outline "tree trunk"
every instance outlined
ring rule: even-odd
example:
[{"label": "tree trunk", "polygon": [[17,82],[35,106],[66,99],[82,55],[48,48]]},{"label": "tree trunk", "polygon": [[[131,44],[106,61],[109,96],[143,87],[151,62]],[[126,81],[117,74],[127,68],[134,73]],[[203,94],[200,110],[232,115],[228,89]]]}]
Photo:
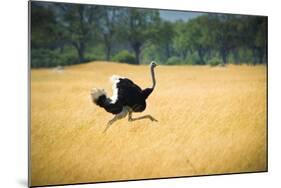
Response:
[{"label": "tree trunk", "polygon": [[104,37],[105,49],[106,60],[109,61],[111,57],[111,35],[106,33],[104,33],[103,36]]},{"label": "tree trunk", "polygon": [[222,58],[223,64],[224,65],[226,65],[227,61],[227,53],[225,49],[221,49],[220,53]]},{"label": "tree trunk", "polygon": [[80,63],[84,62],[85,58],[84,57],[85,46],[83,42],[79,41],[81,42],[72,42],[72,43],[75,48],[76,49],[79,61],[78,63]]},{"label": "tree trunk", "polygon": [[211,56],[211,50],[208,48],[207,47],[206,53],[206,57],[207,61],[210,60]]},{"label": "tree trunk", "polygon": [[64,51],[64,45],[60,45],[59,48],[60,53],[63,53]]},{"label": "tree trunk", "polygon": [[186,59],[187,55],[187,51],[188,50],[184,49],[182,51],[182,58],[185,59]]},{"label": "tree trunk", "polygon": [[200,64],[203,64],[201,65],[205,64],[204,59],[204,50],[201,48],[199,48],[198,51],[199,58],[200,60]]},{"label": "tree trunk", "polygon": [[169,59],[170,57],[170,47],[169,43],[166,43],[165,48],[166,54],[166,58]]},{"label": "tree trunk", "polygon": [[140,63],[140,48],[136,48],[135,51],[136,62],[135,63],[139,65]]},{"label": "tree trunk", "polygon": [[265,62],[267,65],[268,61],[268,49],[266,45],[264,52]]},{"label": "tree trunk", "polygon": [[258,60],[259,64],[261,64],[263,63],[264,52],[263,48],[259,48],[258,50],[258,54],[259,62]]},{"label": "tree trunk", "polygon": [[109,61],[110,61],[111,57],[111,45],[106,45],[106,60]]},{"label": "tree trunk", "polygon": [[256,65],[257,61],[257,53],[256,48],[253,47],[252,49],[253,59],[253,65]]},{"label": "tree trunk", "polygon": [[77,48],[79,60],[79,63],[81,63],[85,61],[85,56],[84,58],[85,50],[85,46],[83,42],[80,42],[80,44],[78,48]]},{"label": "tree trunk", "polygon": [[240,64],[240,58],[238,49],[234,49],[232,53],[233,53],[233,56],[235,64]]},{"label": "tree trunk", "polygon": [[141,44],[140,43],[136,43],[132,45],[133,49],[135,53],[135,60],[136,62],[134,63],[139,65],[140,63],[140,58],[141,48]]}]

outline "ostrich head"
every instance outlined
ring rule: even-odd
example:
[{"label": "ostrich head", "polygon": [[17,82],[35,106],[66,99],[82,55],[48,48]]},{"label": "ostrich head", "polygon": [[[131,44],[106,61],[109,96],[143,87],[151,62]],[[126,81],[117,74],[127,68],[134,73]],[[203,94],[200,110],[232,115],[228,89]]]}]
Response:
[{"label": "ostrich head", "polygon": [[150,70],[152,82],[152,87],[148,88],[147,88],[142,91],[144,99],[145,99],[151,94],[154,89],[156,85],[156,82],[154,69],[157,65],[158,66],[155,61],[151,61],[150,66]]},{"label": "ostrich head", "polygon": [[155,61],[152,61],[150,64],[151,69],[152,68],[156,68],[154,67],[158,66]]},{"label": "ostrich head", "polygon": [[154,69],[157,65],[158,66],[155,61],[152,61],[150,64],[151,75],[152,79],[152,91],[155,87],[156,83]]}]

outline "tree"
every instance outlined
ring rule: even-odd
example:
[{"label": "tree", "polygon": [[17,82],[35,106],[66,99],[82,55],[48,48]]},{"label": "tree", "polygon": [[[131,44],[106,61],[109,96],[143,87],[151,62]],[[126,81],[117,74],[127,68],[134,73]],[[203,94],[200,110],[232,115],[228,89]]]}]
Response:
[{"label": "tree", "polygon": [[209,33],[209,20],[207,15],[203,15],[188,22],[186,26],[187,28],[186,37],[190,47],[193,50],[197,51],[199,58],[199,64],[205,64],[205,60],[204,59],[205,55],[208,51],[211,45],[211,39]]},{"label": "tree", "polygon": [[268,21],[266,17],[256,16],[247,16],[245,19],[245,23],[243,26],[243,32],[245,33],[244,42],[244,46],[246,46],[251,49],[254,57],[254,64],[258,63],[262,63],[265,56],[266,58],[267,54],[267,35],[268,35],[267,31],[267,27]]},{"label": "tree", "polygon": [[208,21],[209,27],[209,32],[212,46],[217,49],[219,53],[222,58],[223,63],[226,64],[227,62],[227,58],[231,50],[235,49],[237,45],[238,37],[239,33],[235,24],[235,19],[238,19],[238,17],[234,15],[222,14],[209,14],[209,23]]},{"label": "tree", "polygon": [[113,55],[118,57],[120,52],[125,50],[130,58],[135,57],[135,60],[130,63],[140,64],[141,59],[147,61],[154,59],[163,62],[169,62],[185,64],[206,64],[206,61],[218,56],[220,56],[224,64],[233,61],[238,64],[241,60],[244,62],[265,63],[267,58],[267,18],[260,16],[252,16],[221,14],[203,14],[190,20],[182,21],[167,21],[160,18],[159,11],[145,9],[113,7],[92,5],[66,4],[64,3],[53,3],[31,2],[31,50],[32,61],[31,63],[33,67],[45,67],[74,64],[96,59],[109,61]]},{"label": "tree", "polygon": [[172,23],[168,21],[160,21],[160,22],[155,29],[155,30],[153,33],[152,43],[159,47],[159,52],[162,52],[162,59],[165,61],[171,57],[172,55],[172,48],[174,35],[175,33],[174,28]]},{"label": "tree", "polygon": [[145,42],[152,38],[154,30],[155,25],[160,21],[159,13],[160,12],[151,10],[143,9],[142,9],[129,8],[125,9],[125,14],[123,17],[123,22],[124,26],[122,32],[123,30],[123,37],[126,38],[129,43],[135,54],[136,60],[136,64],[140,64],[140,59],[141,49]]},{"label": "tree", "polygon": [[263,63],[263,62],[264,56],[266,60],[265,61],[267,60],[267,51],[268,45],[267,47],[268,41],[268,29],[267,31],[268,26],[268,22],[267,17],[257,17],[258,21],[257,23],[259,27],[256,37],[256,41],[255,41],[257,49],[259,56],[259,62],[260,64]]},{"label": "tree", "polygon": [[191,49],[189,40],[188,33],[188,27],[186,27],[186,23],[182,21],[177,21],[174,25],[175,34],[173,40],[173,44],[176,52],[178,56],[179,56],[183,59],[185,59],[187,55],[188,51],[189,50]]},{"label": "tree", "polygon": [[59,25],[56,16],[55,12],[50,7],[43,3],[39,2],[31,2],[31,67],[45,67],[56,66],[58,63],[58,54],[56,51],[57,48],[60,48],[61,44],[61,31],[58,26]]},{"label": "tree", "polygon": [[69,4],[60,3],[59,5],[61,12],[62,19],[60,21],[61,25],[64,29],[64,34],[66,38],[75,48],[77,52],[79,59],[80,63],[85,61],[85,51],[87,44],[90,40],[93,35],[94,27],[95,26],[94,22],[95,20],[99,15],[98,13],[99,9],[97,6],[91,5]]},{"label": "tree", "polygon": [[31,47],[34,48],[46,48],[53,49],[57,46],[56,42],[58,38],[57,36],[56,29],[57,24],[54,12],[42,4],[37,2],[32,2],[31,17]]},{"label": "tree", "polygon": [[100,31],[102,36],[105,47],[105,52],[106,60],[108,61],[111,59],[112,45],[114,41],[114,37],[116,36],[116,32],[118,29],[118,22],[120,15],[120,8],[110,7],[102,7],[101,10],[101,16],[98,22],[99,31]]}]

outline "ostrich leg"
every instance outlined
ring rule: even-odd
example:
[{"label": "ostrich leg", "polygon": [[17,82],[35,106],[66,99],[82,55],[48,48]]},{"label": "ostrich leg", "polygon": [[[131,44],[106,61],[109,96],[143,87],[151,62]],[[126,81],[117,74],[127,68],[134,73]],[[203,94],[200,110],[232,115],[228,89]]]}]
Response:
[{"label": "ostrich leg", "polygon": [[157,121],[155,122],[159,121],[150,115],[146,115],[135,118],[132,117],[132,112],[129,112],[128,119],[128,121],[134,121],[144,119],[150,119],[152,121]]},{"label": "ostrich leg", "polygon": [[106,127],[103,132],[104,134],[114,122],[118,120],[126,117],[128,113],[128,109],[127,108],[123,108],[122,112],[118,113],[120,114],[115,115],[113,119],[112,119],[107,123]]}]

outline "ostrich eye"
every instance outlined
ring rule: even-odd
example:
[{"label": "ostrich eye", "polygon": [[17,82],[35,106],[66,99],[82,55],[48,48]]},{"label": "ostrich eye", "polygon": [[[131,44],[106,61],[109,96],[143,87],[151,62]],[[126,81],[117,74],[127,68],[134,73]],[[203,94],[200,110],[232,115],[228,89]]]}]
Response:
[{"label": "ostrich eye", "polygon": [[158,65],[153,61],[152,60],[151,65],[152,67],[156,67]]}]

